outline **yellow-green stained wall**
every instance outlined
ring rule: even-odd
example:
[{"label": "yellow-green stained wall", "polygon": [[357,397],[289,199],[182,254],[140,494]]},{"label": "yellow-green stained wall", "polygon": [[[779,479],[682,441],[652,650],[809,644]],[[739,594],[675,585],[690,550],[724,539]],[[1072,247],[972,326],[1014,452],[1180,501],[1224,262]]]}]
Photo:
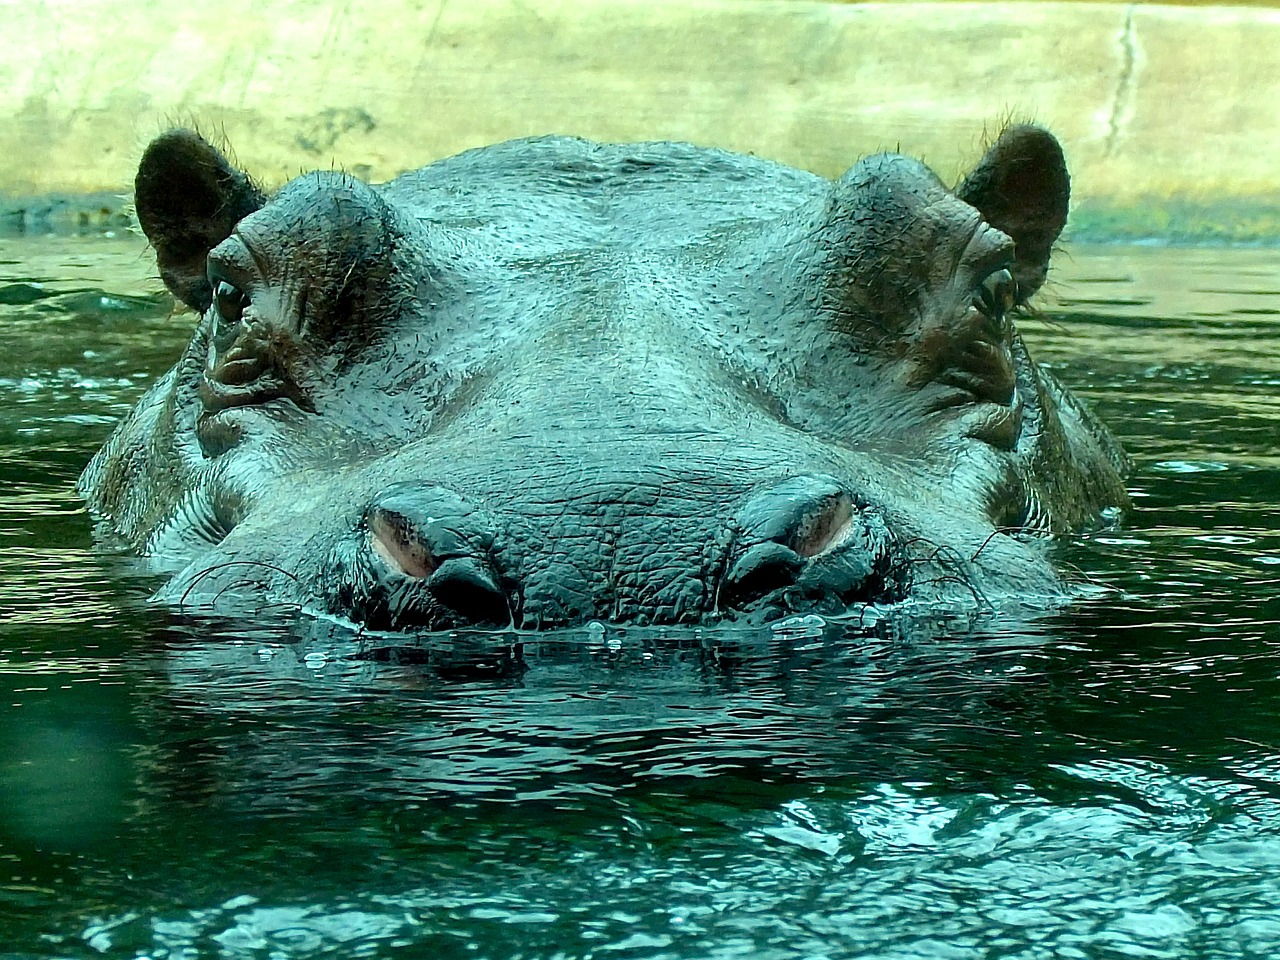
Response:
[{"label": "yellow-green stained wall", "polygon": [[241,164],[269,183],[280,183],[304,169],[337,165],[377,181],[461,149],[513,137],[554,132],[611,140],[679,139],[755,153],[832,176],[861,155],[887,147],[922,156],[947,178],[976,156],[985,137],[1006,118],[1034,118],[1060,134],[1073,167],[1076,196],[1118,202],[1159,194],[1203,200],[1280,194],[1280,9],[1263,6],[1182,6],[1020,2],[844,3],[766,0],[358,0],[347,2],[232,0],[0,0],[0,192],[11,194],[128,189],[139,150],[151,134],[173,123],[192,123],[230,142]]}]

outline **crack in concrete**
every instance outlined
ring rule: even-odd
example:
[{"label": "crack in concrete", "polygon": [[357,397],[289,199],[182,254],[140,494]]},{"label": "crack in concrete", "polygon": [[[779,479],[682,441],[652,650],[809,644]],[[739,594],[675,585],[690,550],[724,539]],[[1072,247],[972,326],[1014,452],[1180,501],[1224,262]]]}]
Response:
[{"label": "crack in concrete", "polygon": [[1107,122],[1108,131],[1104,144],[1104,156],[1111,156],[1114,152],[1121,128],[1121,114],[1132,94],[1136,69],[1136,40],[1134,26],[1135,5],[1131,4],[1126,7],[1125,20],[1118,41],[1121,59],[1121,67]]},{"label": "crack in concrete", "polygon": [[440,0],[435,16],[430,26],[424,45],[428,50],[435,42],[448,0]]},{"label": "crack in concrete", "polygon": [[426,69],[436,43],[442,19],[443,19],[448,0],[440,0],[424,40],[421,53],[417,60],[411,73],[411,87],[416,88],[420,81]]}]

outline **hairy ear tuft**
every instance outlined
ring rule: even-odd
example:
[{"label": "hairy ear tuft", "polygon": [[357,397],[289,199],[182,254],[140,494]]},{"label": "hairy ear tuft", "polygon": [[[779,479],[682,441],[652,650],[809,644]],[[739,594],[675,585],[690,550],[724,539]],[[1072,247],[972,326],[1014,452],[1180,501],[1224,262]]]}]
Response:
[{"label": "hairy ear tuft", "polygon": [[135,203],[140,227],[155,249],[162,279],[176,297],[200,312],[208,308],[213,294],[206,276],[206,258],[209,251],[227,237],[239,221],[262,206],[266,197],[246,174],[232,166],[223,154],[195,132],[187,129],[173,129],[154,139],[143,154],[135,180]]},{"label": "hairy ear tuft", "polygon": [[1069,206],[1070,181],[1061,147],[1053,135],[1038,126],[1024,124],[1007,127],[975,168],[955,190],[957,196],[977,209],[988,223],[1010,236],[1015,242],[1016,261],[1014,271],[1022,298],[1029,296],[1044,283],[1052,246],[1065,225]]}]

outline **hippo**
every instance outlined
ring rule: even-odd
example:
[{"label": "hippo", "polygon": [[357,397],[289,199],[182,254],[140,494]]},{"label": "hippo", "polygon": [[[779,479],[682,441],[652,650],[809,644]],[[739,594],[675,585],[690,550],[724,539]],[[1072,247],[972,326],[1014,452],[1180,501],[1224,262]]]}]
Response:
[{"label": "hippo", "polygon": [[1098,524],[1126,507],[1124,452],[1098,420],[1029,354],[1016,322],[1040,285],[1068,213],[1069,177],[1060,143],[1040,126],[1006,127],[954,190],[920,161],[898,154],[867,155],[836,181],[756,157],[672,142],[611,144],[566,137],[525,138],[468,151],[375,186],[336,170],[305,173],[271,195],[193,130],[169,130],[148,145],[136,175],[136,212],[168,290],[200,316],[187,349],[135,406],[84,470],[79,486],[104,541],[138,552],[163,580],[156,601],[237,612],[278,605],[396,634],[469,628],[531,630],[604,622],[642,626],[769,621],[798,614],[837,617],[932,604],[998,605],[1003,597],[1063,598],[1072,586],[1054,565],[1054,538]]}]

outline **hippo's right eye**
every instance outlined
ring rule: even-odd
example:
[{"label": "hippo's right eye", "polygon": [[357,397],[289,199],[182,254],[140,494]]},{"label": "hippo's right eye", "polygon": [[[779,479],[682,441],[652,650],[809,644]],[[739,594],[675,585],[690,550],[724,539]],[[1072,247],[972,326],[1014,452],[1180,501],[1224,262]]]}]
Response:
[{"label": "hippo's right eye", "polygon": [[1009,269],[1001,268],[986,276],[974,293],[974,306],[1000,329],[1003,330],[1007,316],[1016,306],[1018,298],[1017,284]]},{"label": "hippo's right eye", "polygon": [[213,335],[215,346],[220,352],[230,346],[237,336],[245,308],[249,302],[247,294],[227,281],[219,280],[216,285],[213,297]]}]

